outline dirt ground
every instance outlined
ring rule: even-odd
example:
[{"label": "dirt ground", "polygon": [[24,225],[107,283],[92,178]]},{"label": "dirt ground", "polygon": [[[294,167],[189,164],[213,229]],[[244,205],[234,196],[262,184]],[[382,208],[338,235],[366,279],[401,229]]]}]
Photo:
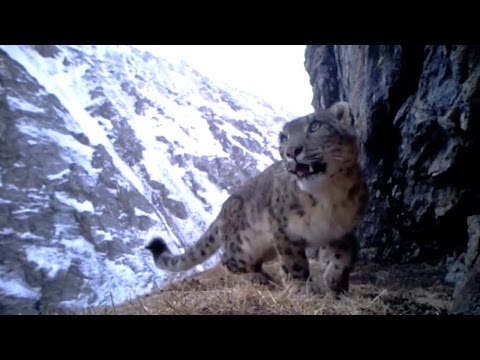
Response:
[{"label": "dirt ground", "polygon": [[[162,289],[124,304],[86,310],[81,314],[130,315],[158,315],[162,314],[197,315],[325,315],[411,315],[415,314],[436,315],[448,314],[451,305],[453,288],[443,283],[444,273],[439,267],[423,265],[400,265],[384,266],[359,264],[351,276],[350,290],[346,295],[335,296],[327,292],[319,294],[305,293],[292,293],[275,284],[269,286],[255,285],[240,275],[233,275],[220,265],[204,273],[168,286]],[[269,273],[274,276],[279,273],[278,263],[268,266]],[[315,274],[316,264],[312,264],[313,281],[318,281],[319,273]]]}]

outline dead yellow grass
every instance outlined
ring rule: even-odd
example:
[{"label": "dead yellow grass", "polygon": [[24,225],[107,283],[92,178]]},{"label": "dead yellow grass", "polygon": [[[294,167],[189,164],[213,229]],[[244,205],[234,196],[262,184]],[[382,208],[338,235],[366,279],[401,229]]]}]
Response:
[{"label": "dead yellow grass", "polygon": [[[230,274],[223,266],[218,266],[208,272],[166,287],[147,296],[140,297],[124,304],[86,310],[83,314],[133,315],[328,315],[337,314],[341,315],[388,314],[447,314],[451,301],[449,289],[437,286],[432,288],[413,286],[407,287],[397,286],[389,289],[378,284],[373,275],[366,281],[352,274],[352,284],[349,293],[337,297],[329,293],[321,294],[294,294],[275,284],[268,287],[253,284],[242,276]],[[384,280],[384,271],[377,271],[380,279]],[[359,269],[358,273],[369,269]],[[399,275],[392,274],[397,280]],[[272,270],[272,274],[277,272]]]}]

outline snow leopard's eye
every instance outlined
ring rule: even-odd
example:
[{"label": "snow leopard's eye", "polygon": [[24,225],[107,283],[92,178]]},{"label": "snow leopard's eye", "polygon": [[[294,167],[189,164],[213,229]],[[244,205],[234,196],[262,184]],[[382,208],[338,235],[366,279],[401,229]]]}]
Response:
[{"label": "snow leopard's eye", "polygon": [[285,133],[280,133],[280,138],[279,136],[280,142],[281,144],[285,144],[286,143],[288,139],[287,135],[283,134]]},{"label": "snow leopard's eye", "polygon": [[313,132],[312,133],[316,131],[320,128],[320,122],[316,121],[315,121],[311,123],[309,128],[309,132]]}]

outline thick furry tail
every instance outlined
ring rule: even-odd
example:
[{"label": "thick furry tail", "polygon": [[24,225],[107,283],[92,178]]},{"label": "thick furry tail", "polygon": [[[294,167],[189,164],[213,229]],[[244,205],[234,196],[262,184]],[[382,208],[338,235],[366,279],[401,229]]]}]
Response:
[{"label": "thick furry tail", "polygon": [[221,244],[220,237],[218,233],[218,227],[212,225],[196,244],[186,250],[185,254],[179,255],[175,255],[171,253],[163,239],[159,238],[153,238],[146,247],[152,254],[156,266],[161,269],[173,272],[185,271],[201,263],[210,257],[213,253],[219,249]]}]

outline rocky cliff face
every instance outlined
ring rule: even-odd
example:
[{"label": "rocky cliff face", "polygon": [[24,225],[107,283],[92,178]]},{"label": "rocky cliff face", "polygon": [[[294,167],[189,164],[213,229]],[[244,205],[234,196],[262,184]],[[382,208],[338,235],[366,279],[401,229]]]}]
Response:
[{"label": "rocky cliff face", "polygon": [[480,315],[480,215],[475,215],[467,218],[469,238],[467,250],[464,257],[465,267],[464,275],[459,280],[456,285],[454,293],[454,302],[452,308],[452,312],[462,314],[464,313]]},{"label": "rocky cliff face", "polygon": [[[449,273],[451,281],[464,278],[463,254],[470,234],[474,234],[479,221],[467,221],[468,217],[480,214],[480,177],[476,167],[480,153],[480,47],[472,46],[307,46],[305,63],[314,92],[313,104],[315,108],[326,107],[338,100],[347,100],[352,106],[362,147],[362,160],[371,193],[369,210],[358,232],[364,258],[388,262],[427,261],[433,262],[452,256],[461,256],[450,269],[459,269],[459,274]],[[473,267],[474,261],[468,263]]]},{"label": "rocky cliff face", "polygon": [[142,249],[153,234],[165,237],[173,251],[196,240],[217,214],[228,193],[251,176],[262,170],[274,160],[278,129],[289,115],[281,109],[274,109],[260,99],[231,89],[220,89],[185,63],[173,64],[131,47],[97,46],[0,46],[0,242],[0,313],[36,313],[53,309],[76,309],[113,302],[117,304],[148,292],[169,279],[153,266],[150,255]]}]

